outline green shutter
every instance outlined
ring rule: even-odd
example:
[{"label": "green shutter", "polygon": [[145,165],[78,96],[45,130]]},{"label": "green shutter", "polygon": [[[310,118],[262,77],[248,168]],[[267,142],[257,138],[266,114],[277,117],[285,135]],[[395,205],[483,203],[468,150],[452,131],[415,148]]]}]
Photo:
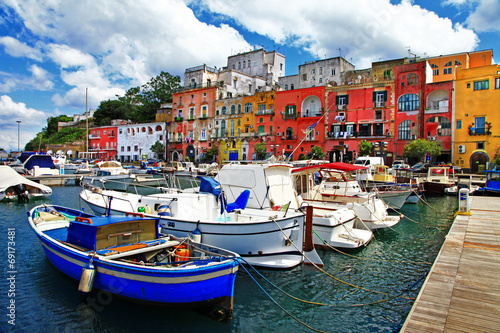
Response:
[{"label": "green shutter", "polygon": [[384,101],[387,101],[387,91],[382,92],[384,93]]},{"label": "green shutter", "polygon": [[344,96],[346,97],[346,103],[344,104],[348,105],[349,103],[349,95]]},{"label": "green shutter", "polygon": [[375,90],[373,93],[373,103],[377,102],[376,101],[377,93]]},{"label": "green shutter", "polygon": [[338,105],[339,103],[339,97],[341,96],[337,95],[336,97],[336,101],[335,104]]},{"label": "green shutter", "polygon": [[296,114],[296,105],[293,105],[293,115],[295,118]]}]

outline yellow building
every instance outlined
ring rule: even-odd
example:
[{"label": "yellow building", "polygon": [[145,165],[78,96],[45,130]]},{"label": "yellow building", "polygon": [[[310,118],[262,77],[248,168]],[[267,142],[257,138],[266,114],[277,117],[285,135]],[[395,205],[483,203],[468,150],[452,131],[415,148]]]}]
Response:
[{"label": "yellow building", "polygon": [[460,67],[456,67],[454,87],[453,134],[452,160],[455,164],[464,168],[470,168],[472,172],[478,172],[494,159],[495,151],[500,144],[500,65],[490,65],[467,69]]}]

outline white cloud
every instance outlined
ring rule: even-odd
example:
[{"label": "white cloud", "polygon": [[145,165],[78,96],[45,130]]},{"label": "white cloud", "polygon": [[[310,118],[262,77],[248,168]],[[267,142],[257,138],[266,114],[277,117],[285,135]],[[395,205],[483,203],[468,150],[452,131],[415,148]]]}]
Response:
[{"label": "white cloud", "polygon": [[500,32],[500,0],[481,0],[479,4],[475,10],[470,14],[466,21],[467,27],[471,28],[479,32],[490,32],[495,31]]},{"label": "white cloud", "polygon": [[292,44],[303,48],[319,58],[339,56],[338,48],[342,48],[342,55],[348,59],[352,58],[355,65],[359,68],[371,66],[369,62],[406,56],[405,50],[409,45],[413,53],[433,55],[473,50],[478,42],[476,34],[460,25],[454,25],[450,19],[443,18],[408,1],[404,1],[398,5],[393,5],[387,0],[352,0],[348,2],[315,0],[290,2],[286,0],[267,1],[263,0],[254,1],[251,6],[238,5],[232,0],[200,0],[211,12],[225,15],[232,19],[249,31],[264,35],[281,44]]},{"label": "white cloud", "polygon": [[15,90],[20,90],[29,89],[33,90],[46,91],[51,89],[55,86],[51,79],[53,75],[49,73],[49,72],[42,68],[36,65],[31,65],[28,69],[29,72],[31,72],[31,76],[19,75],[15,75],[7,73],[0,73],[0,77],[4,76],[0,84],[0,92],[11,92]]},{"label": "white cloud", "polygon": [[[8,150],[17,150],[18,142],[18,129],[20,136],[20,147],[22,148],[41,130],[40,125],[40,120],[49,118],[47,114],[41,111],[32,108],[28,108],[25,103],[19,103],[12,100],[10,96],[2,95],[0,98],[0,136],[1,148]],[[18,128],[18,119],[21,123]]]},{"label": "white cloud", "polygon": [[13,37],[6,36],[4,37],[0,37],[0,44],[4,46],[6,52],[10,55],[14,57],[26,57],[40,62],[42,58],[39,50],[31,47],[26,44],[21,42]]}]

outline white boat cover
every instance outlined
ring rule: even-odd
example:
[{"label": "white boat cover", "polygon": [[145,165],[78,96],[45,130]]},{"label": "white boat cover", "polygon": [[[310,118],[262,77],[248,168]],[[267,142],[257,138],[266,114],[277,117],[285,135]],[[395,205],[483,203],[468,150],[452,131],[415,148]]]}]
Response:
[{"label": "white boat cover", "polygon": [[0,192],[5,191],[7,188],[21,184],[33,187],[38,188],[42,191],[47,192],[52,192],[51,188],[45,185],[40,184],[30,180],[26,178],[21,175],[16,171],[9,166],[0,166]]}]

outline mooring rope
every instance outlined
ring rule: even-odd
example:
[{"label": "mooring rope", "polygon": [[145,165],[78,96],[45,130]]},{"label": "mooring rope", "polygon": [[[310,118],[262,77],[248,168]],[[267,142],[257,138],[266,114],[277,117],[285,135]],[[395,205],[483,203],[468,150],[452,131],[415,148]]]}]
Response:
[{"label": "mooring rope", "polygon": [[390,259],[372,258],[360,257],[349,254],[338,249],[332,246],[326,241],[314,230],[313,229],[313,233],[322,241],[324,245],[333,250],[341,254],[357,259],[363,260],[382,261],[393,262],[402,263],[423,264],[428,265],[432,265],[432,263],[415,261],[410,261],[398,260]]},{"label": "mooring rope", "polygon": [[[379,291],[355,285],[349,282],[342,280],[327,272],[312,261],[307,257],[303,251],[298,248],[295,244],[284,232],[275,219],[271,220],[276,224],[288,241],[290,241],[297,251],[301,253],[311,264],[321,272],[325,274],[335,280],[339,282],[357,289],[363,290],[374,293],[388,295],[392,297],[394,295],[390,293],[386,292]],[[397,296],[399,297],[407,299],[414,300],[414,298],[412,298],[404,296]]]}]

